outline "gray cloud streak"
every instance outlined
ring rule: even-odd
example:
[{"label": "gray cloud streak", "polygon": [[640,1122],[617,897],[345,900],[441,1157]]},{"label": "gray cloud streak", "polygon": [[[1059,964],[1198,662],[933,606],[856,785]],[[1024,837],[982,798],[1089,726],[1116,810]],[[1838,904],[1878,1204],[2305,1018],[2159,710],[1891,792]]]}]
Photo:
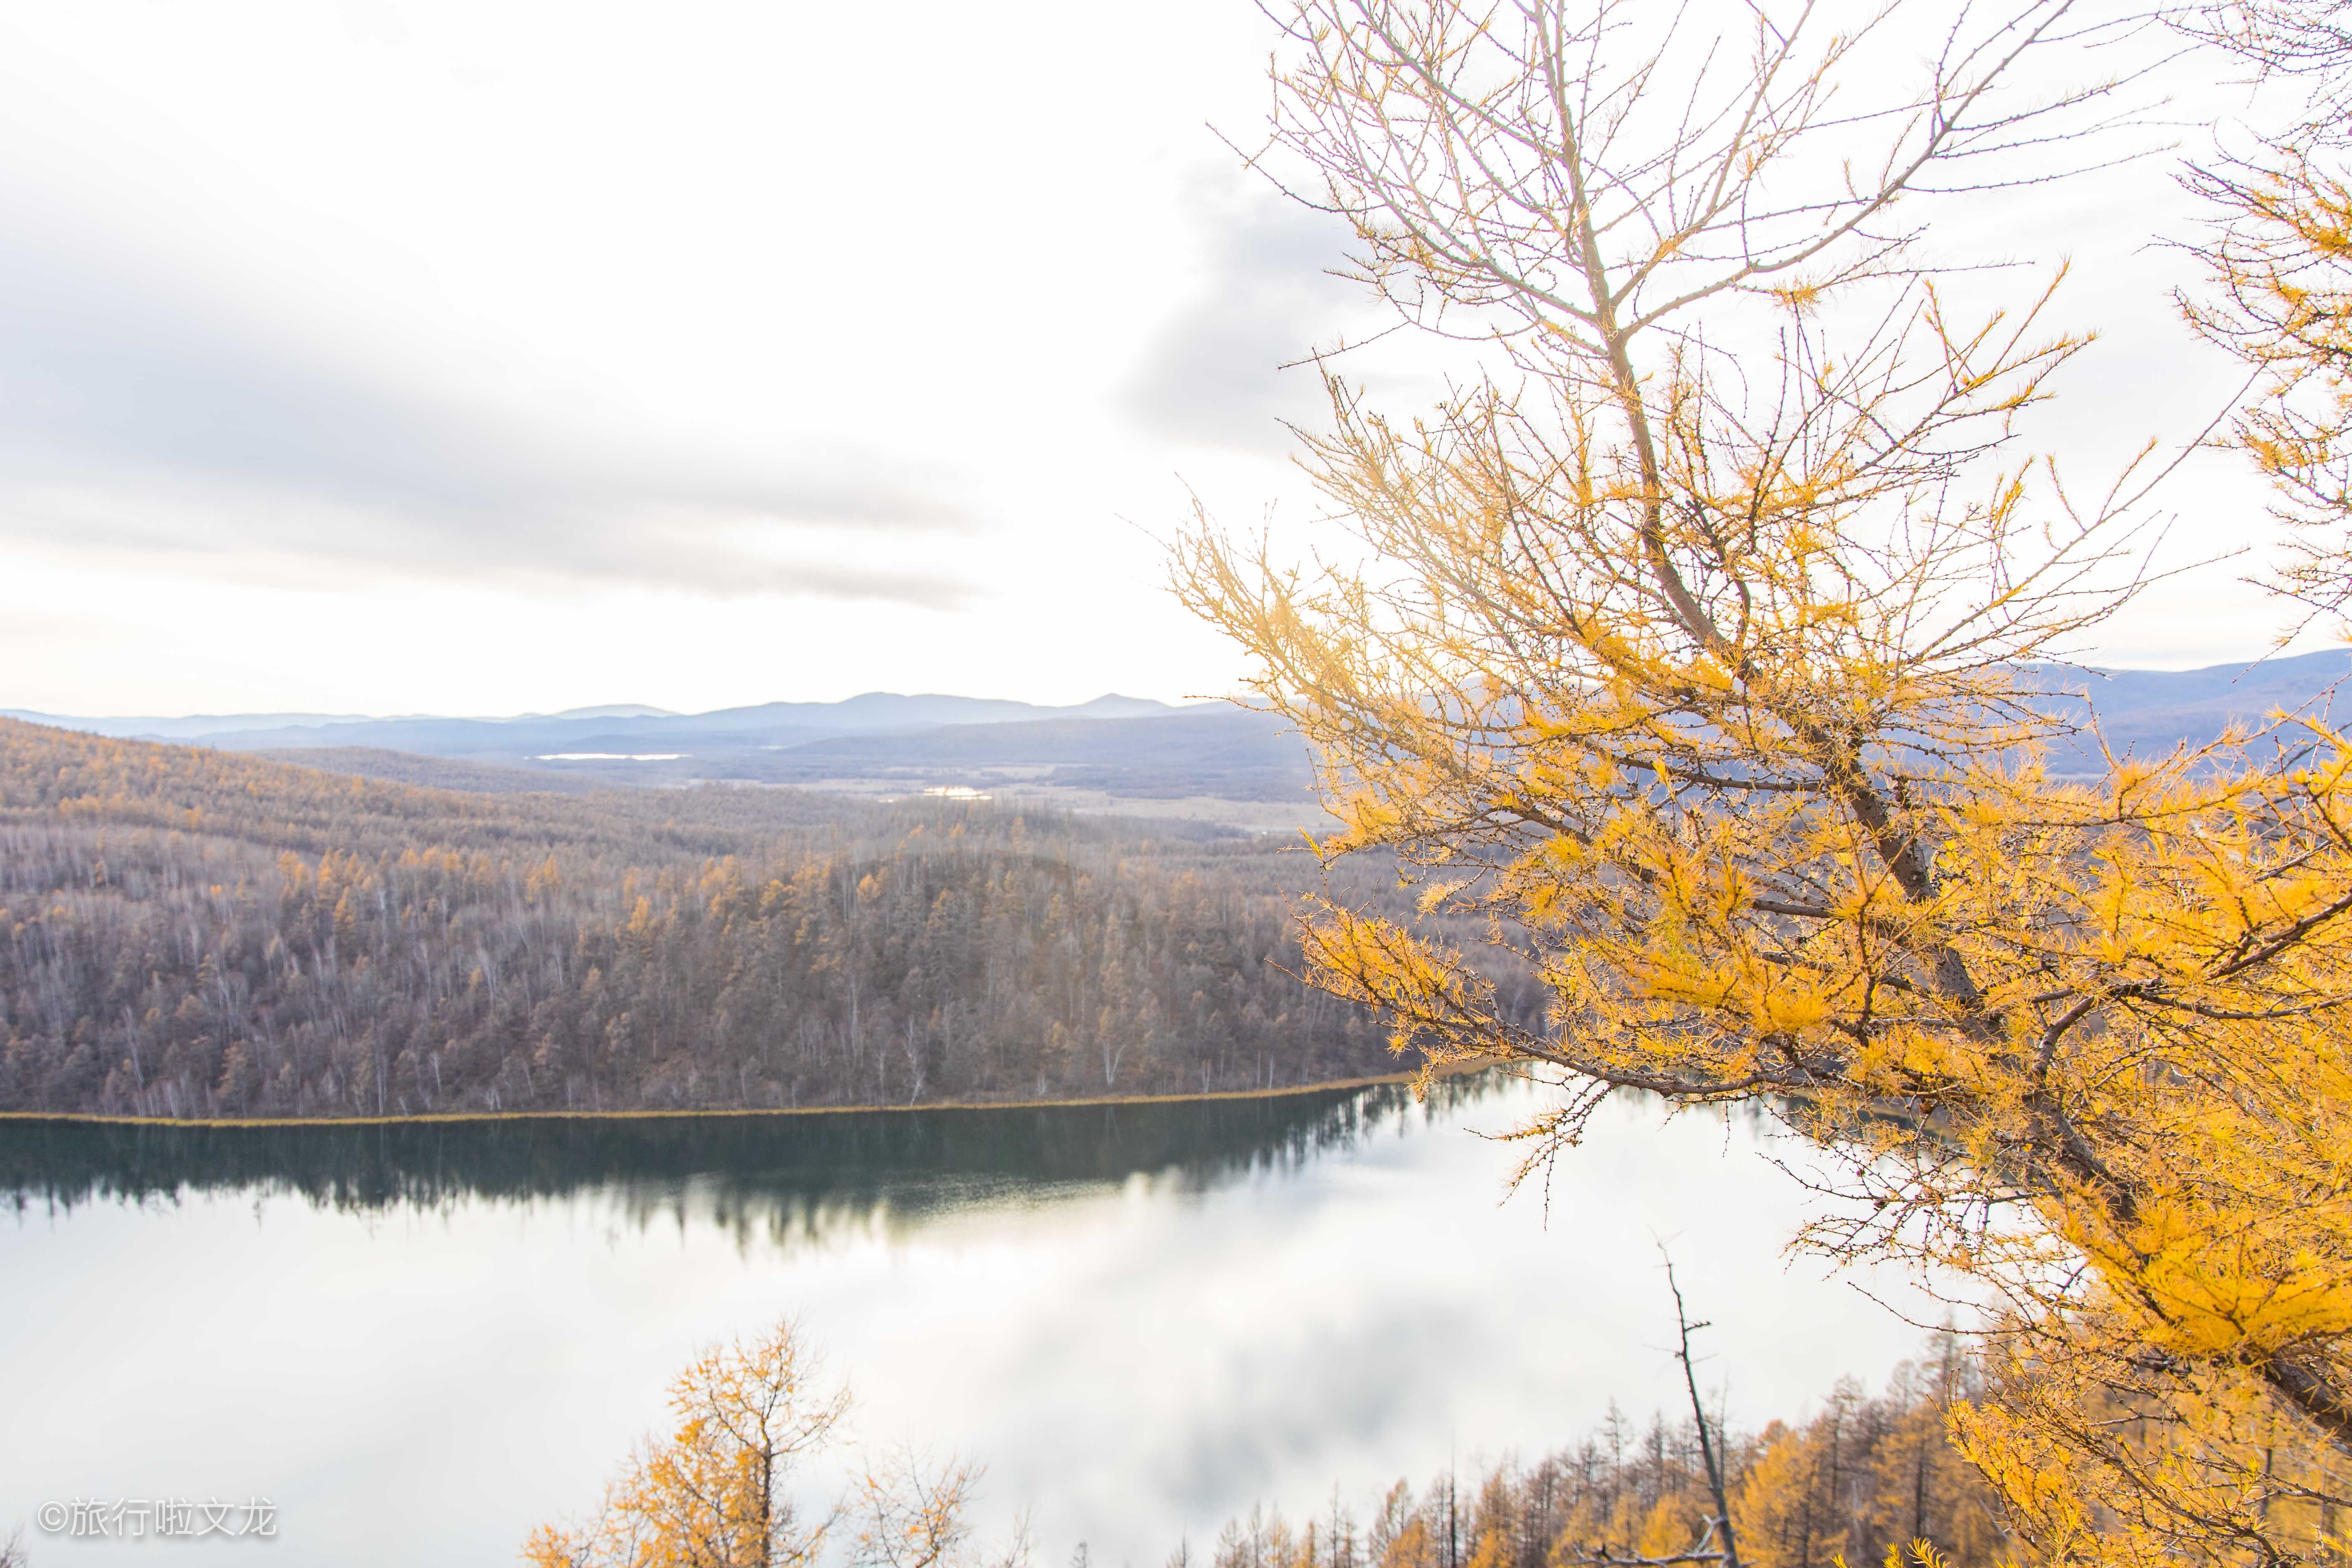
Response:
[{"label": "gray cloud streak", "polygon": [[1202,196],[1201,205],[1210,255],[1210,273],[1202,290],[1163,322],[1122,394],[1123,410],[1139,427],[1155,436],[1250,450],[1280,451],[1293,444],[1285,424],[1315,424],[1328,408],[1315,369],[1295,363],[1331,337],[1363,299],[1360,287],[1327,274],[1344,262],[1348,234],[1337,221],[1262,192]]},{"label": "gray cloud streak", "polygon": [[815,451],[770,464],[614,443],[591,433],[536,429],[404,387],[362,357],[323,343],[287,344],[250,310],[70,243],[0,190],[0,532],[54,541],[209,553],[268,551],[327,563],[351,561],[435,578],[519,574],[646,582],[718,593],[782,593],[953,605],[964,590],[936,574],[851,564],[798,549],[804,562],[742,546],[740,530],[789,542],[789,530],[820,525],[912,533],[971,526],[967,513],[885,470],[892,465],[870,453]]}]

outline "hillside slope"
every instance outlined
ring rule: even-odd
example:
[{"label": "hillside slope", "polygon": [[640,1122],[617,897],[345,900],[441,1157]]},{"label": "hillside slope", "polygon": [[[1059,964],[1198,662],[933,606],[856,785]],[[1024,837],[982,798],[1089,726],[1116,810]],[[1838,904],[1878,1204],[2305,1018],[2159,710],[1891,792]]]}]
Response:
[{"label": "hillside slope", "polygon": [[[446,1110],[709,1109],[1034,1098],[1253,1088],[1356,1076],[1391,1066],[1372,1022],[1299,987],[1289,916],[1313,863],[1255,840],[1089,822],[1036,821],[985,807],[864,805],[785,790],[631,791],[570,797],[457,793],[343,776],[224,752],[121,741],[0,721],[0,1110],[184,1116],[393,1115]],[[1392,876],[1342,880],[1350,898],[1396,900]]]},{"label": "hillside slope", "polygon": [[2096,731],[2057,742],[2052,749],[2052,766],[2056,772],[2096,772],[2103,764],[2096,741],[2102,738],[2114,753],[2154,757],[2180,745],[2201,746],[2216,741],[2231,726],[2258,727],[2281,713],[2326,718],[2338,684],[2352,675],[2352,650],[2331,649],[2303,655],[2180,671],[2076,669],[2041,666],[2032,677],[2047,689],[2064,695],[2050,707],[2076,723],[2095,721]]},{"label": "hillside slope", "polygon": [[604,787],[593,779],[542,769],[527,769],[370,747],[348,746],[255,752],[247,754],[269,762],[423,788],[499,795],[551,793],[567,795],[592,794]]}]

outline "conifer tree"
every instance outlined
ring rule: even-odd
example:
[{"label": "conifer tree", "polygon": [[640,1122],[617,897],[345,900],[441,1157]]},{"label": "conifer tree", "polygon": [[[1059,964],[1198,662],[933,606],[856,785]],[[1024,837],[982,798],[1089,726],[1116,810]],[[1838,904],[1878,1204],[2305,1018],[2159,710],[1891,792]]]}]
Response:
[{"label": "conifer tree", "polygon": [[1496,1063],[1563,1087],[1563,1106],[1527,1128],[1530,1168],[1574,1142],[1602,1096],[1630,1087],[1685,1105],[1761,1101],[1844,1160],[1849,1190],[1806,1238],[1838,1258],[1887,1256],[1974,1280],[2000,1308],[1990,1396],[1952,1406],[1955,1429],[2037,1548],[2063,1561],[2324,1558],[2352,1435],[2352,756],[2324,725],[2280,723],[2262,738],[2060,776],[2044,759],[2067,728],[2051,666],[2135,589],[2122,563],[2148,469],[2081,493],[2019,433],[2083,338],[2047,327],[2048,288],[1967,314],[1932,266],[1939,200],[2094,162],[2127,88],[2105,64],[2131,42],[2063,0],[1985,7],[1904,0],[1832,23],[1822,6],[1761,4],[1720,38],[1691,10],[1591,0],[1307,0],[1291,11],[1265,165],[1354,228],[1356,273],[1409,324],[1470,342],[1454,393],[1408,424],[1334,376],[1332,426],[1305,459],[1356,545],[1311,573],[1202,521],[1178,549],[1178,591],[1255,657],[1254,689],[1311,739],[1338,829],[1326,857],[1377,849],[1415,868],[1426,913],[1486,922],[1489,951],[1538,976],[1547,1016],[1517,1022],[1458,935],[1327,900],[1304,939],[1316,984],[1385,1014],[1395,1045],[1431,1064]]}]

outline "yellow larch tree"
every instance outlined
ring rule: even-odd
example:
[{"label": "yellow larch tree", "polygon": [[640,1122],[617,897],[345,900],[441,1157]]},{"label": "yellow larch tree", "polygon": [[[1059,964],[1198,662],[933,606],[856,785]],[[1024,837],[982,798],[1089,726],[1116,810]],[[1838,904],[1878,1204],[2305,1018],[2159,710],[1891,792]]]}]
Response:
[{"label": "yellow larch tree", "polygon": [[709,1348],[672,1381],[668,1400],[677,1425],[666,1438],[648,1441],[611,1485],[594,1519],[575,1526],[541,1525],[529,1539],[522,1556],[536,1568],[804,1568],[818,1562],[834,1521],[803,1518],[792,1489],[796,1464],[824,1448],[848,1410],[846,1391],[823,1388],[789,1321],[751,1339]]},{"label": "yellow larch tree", "polygon": [[[2066,729],[2056,661],[2129,595],[2143,469],[2085,500],[2016,442],[2083,338],[2042,326],[2051,279],[2004,305],[1933,268],[1927,220],[1954,192],[2034,183],[2105,156],[2135,39],[2064,0],[1675,7],[1587,0],[1304,0],[1288,16],[1266,167],[1354,228],[1356,274],[1412,325],[1465,341],[1465,377],[1423,417],[1398,422],[1334,375],[1332,427],[1307,442],[1307,469],[1355,542],[1313,570],[1200,521],[1177,547],[1178,592],[1254,656],[1254,690],[1312,743],[1337,827],[1321,851],[1395,854],[1433,910],[1485,924],[1486,953],[1327,903],[1307,935],[1313,983],[1387,1013],[1397,1043],[1433,1065],[1496,1063],[1564,1088],[1560,1108],[1526,1128],[1531,1166],[1574,1142],[1601,1096],[1631,1087],[1687,1105],[1762,1100],[1843,1159],[1852,1191],[1804,1238],[1838,1258],[1899,1257],[1997,1302],[1992,1395],[1954,1407],[1955,1430],[2032,1545],[2056,1561],[2325,1559],[2352,1434],[2352,1067],[2343,1007],[2352,997],[2352,758],[2325,728],[2279,726],[2252,743],[2053,773],[2044,749]],[[1497,963],[1535,974],[1549,1015],[1529,1026],[1496,1003]]]},{"label": "yellow larch tree", "polygon": [[1000,1550],[975,1553],[969,1511],[979,1487],[980,1467],[953,1458],[933,1465],[904,1447],[849,1469],[848,1495],[818,1514],[805,1509],[801,1495],[818,1482],[807,1467],[820,1456],[842,1454],[851,1401],[846,1387],[827,1384],[797,1327],[787,1319],[759,1335],[709,1347],[671,1382],[668,1403],[676,1424],[666,1437],[646,1440],[609,1486],[594,1516],[578,1523],[541,1525],[527,1539],[521,1555],[534,1568],[817,1568],[841,1533],[846,1560],[857,1568],[1025,1568],[1030,1546],[1024,1519]]}]

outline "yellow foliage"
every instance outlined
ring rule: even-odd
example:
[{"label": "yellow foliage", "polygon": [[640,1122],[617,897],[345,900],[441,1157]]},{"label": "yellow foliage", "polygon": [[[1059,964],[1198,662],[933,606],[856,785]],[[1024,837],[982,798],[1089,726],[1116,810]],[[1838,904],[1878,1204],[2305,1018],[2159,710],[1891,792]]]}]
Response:
[{"label": "yellow foliage", "polygon": [[[527,1539],[520,1555],[535,1568],[811,1568],[823,1560],[840,1518],[838,1508],[818,1518],[805,1515],[798,1493],[802,1461],[836,1447],[851,1404],[846,1390],[823,1387],[812,1357],[787,1320],[760,1336],[707,1349],[671,1383],[668,1401],[676,1424],[667,1437],[646,1441],[611,1484],[594,1518],[576,1525],[541,1525]],[[979,1468],[955,1459],[936,1468],[898,1448],[854,1471],[849,1507],[852,1527],[846,1557],[851,1568],[1025,1568],[1026,1524],[1018,1525],[1006,1550],[982,1562],[970,1557],[967,1510],[979,1480]]]},{"label": "yellow foliage", "polygon": [[[2075,717],[2053,661],[2130,595],[2131,482],[2084,511],[2047,465],[2010,454],[2013,418],[2084,340],[2037,327],[2047,292],[1960,322],[1926,274],[1864,232],[1937,153],[1856,152],[1867,116],[1813,117],[1827,95],[1881,88],[1840,74],[1851,39],[1757,13],[1753,79],[1616,50],[1633,15],[1612,2],[1530,9],[1525,24],[1451,0],[1306,0],[1279,81],[1275,141],[1317,172],[1310,197],[1355,223],[1362,277],[1412,321],[1459,309],[1487,323],[1512,380],[1465,380],[1427,417],[1402,424],[1334,377],[1330,428],[1305,461],[1357,547],[1312,574],[1199,521],[1175,554],[1178,593],[1254,658],[1253,690],[1309,740],[1337,827],[1321,851],[1392,854],[1428,875],[1425,915],[1494,933],[1488,954],[1327,903],[1307,936],[1315,984],[1386,1014],[1395,1046],[1427,1063],[1504,1062],[1570,1092],[1527,1130],[1529,1170],[1573,1142],[1608,1089],[1636,1087],[1685,1104],[1763,1101],[1844,1159],[1857,1201],[1807,1231],[1818,1249],[1973,1275],[2005,1308],[2014,1373],[1955,1422],[2042,1552],[2071,1562],[2200,1554],[2242,1563],[2326,1555],[2268,1503],[2282,1445],[2352,1459],[2352,744],[2326,724],[2284,719],[2209,747],[2117,763]],[[2346,187],[2307,159],[2241,193],[2284,251],[2232,253],[2242,309],[2274,308],[2272,347],[2344,365]],[[2256,424],[2283,483],[2341,464],[2336,425]],[[1671,79],[1696,108],[1585,135],[1572,104],[1633,105]],[[1926,94],[1954,94],[2016,57],[1955,45]],[[1528,1027],[1497,1003],[1496,973],[1531,973],[1549,994],[1548,1019]],[[1832,314],[1795,277],[1871,289],[1883,315]],[[1938,114],[2004,113],[1966,95],[1937,98]],[[2098,1436],[2118,1401],[2147,1436]],[[2346,552],[2314,568],[2352,584]]]},{"label": "yellow foliage", "polygon": [[1661,1496],[1649,1510],[1633,1539],[1635,1554],[1644,1557],[1666,1557],[1684,1551],[1700,1531],[1685,1500],[1671,1496]]},{"label": "yellow foliage", "polygon": [[526,1542],[522,1557],[537,1568],[778,1568],[817,1562],[832,1521],[801,1520],[789,1485],[795,1461],[822,1448],[847,1411],[847,1394],[817,1389],[808,1359],[787,1321],[754,1340],[709,1349],[673,1381],[668,1400],[677,1424],[666,1439],[647,1443],[607,1490],[598,1518],[575,1529],[543,1524]]}]

